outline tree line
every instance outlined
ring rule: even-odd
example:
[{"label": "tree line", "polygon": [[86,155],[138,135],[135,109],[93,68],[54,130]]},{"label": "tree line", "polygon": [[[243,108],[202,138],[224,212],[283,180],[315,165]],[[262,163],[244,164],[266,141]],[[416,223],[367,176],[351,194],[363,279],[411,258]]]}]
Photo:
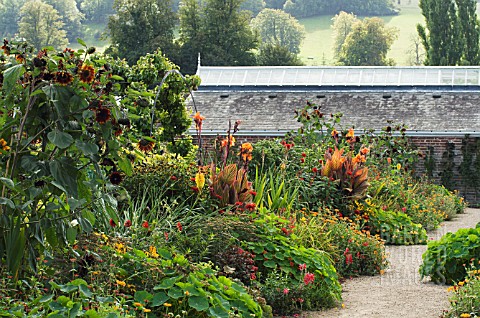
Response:
[{"label": "tree line", "polygon": [[[0,0],[0,12],[7,13],[0,16],[0,25],[4,35],[15,34],[31,43],[39,50],[44,46],[61,47],[81,35],[81,23],[86,19],[93,21],[101,16],[109,16],[107,29],[111,43],[106,52],[120,58],[124,58],[132,65],[139,57],[159,49],[171,60],[181,66],[182,73],[195,73],[199,52],[203,65],[301,65],[298,55],[301,43],[305,36],[305,29],[294,17],[281,9],[263,8],[256,15],[245,9],[245,5],[254,6],[259,9],[263,6],[278,7],[283,6],[282,1],[272,0],[261,6],[255,5],[255,0],[183,0],[179,3],[174,0]],[[477,17],[475,0],[420,0],[420,6],[426,24],[417,26],[418,36],[414,38],[415,65],[476,65],[480,63],[479,51],[480,25]],[[379,18],[358,19],[353,13],[341,12],[334,17],[332,26],[335,38],[334,53],[337,65],[394,65],[395,61],[387,58],[387,54],[399,31],[389,27]],[[329,1],[329,9],[343,1]],[[372,5],[380,1],[363,1]],[[112,7],[105,6],[110,1]]]}]

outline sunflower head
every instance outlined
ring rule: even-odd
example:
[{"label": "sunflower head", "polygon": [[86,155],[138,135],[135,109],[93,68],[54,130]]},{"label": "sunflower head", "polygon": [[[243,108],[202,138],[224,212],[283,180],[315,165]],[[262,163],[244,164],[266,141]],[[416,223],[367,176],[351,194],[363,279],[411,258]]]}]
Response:
[{"label": "sunflower head", "polygon": [[73,77],[69,72],[63,71],[57,71],[59,72],[55,72],[55,76],[54,78],[55,82],[63,86],[66,86],[72,83],[73,81]]},{"label": "sunflower head", "polygon": [[95,75],[95,71],[93,67],[89,65],[84,64],[78,69],[78,73],[81,81],[85,83],[89,83],[93,82]]},{"label": "sunflower head", "polygon": [[153,150],[155,144],[154,143],[154,142],[147,140],[143,138],[139,141],[138,146],[138,148],[142,151],[146,153],[147,152],[149,152]]},{"label": "sunflower head", "polygon": [[122,179],[122,175],[119,172],[115,171],[111,173],[109,178],[111,183],[114,185],[117,185],[121,183],[123,178]]},{"label": "sunflower head", "polygon": [[111,117],[110,111],[108,108],[100,107],[97,109],[96,110],[96,121],[101,124],[105,124]]}]

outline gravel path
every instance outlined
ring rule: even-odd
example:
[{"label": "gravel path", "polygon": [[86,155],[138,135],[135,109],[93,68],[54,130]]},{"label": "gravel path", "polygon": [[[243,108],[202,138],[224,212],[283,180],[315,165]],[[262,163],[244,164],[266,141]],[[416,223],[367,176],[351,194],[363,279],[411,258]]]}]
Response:
[{"label": "gravel path", "polygon": [[[343,283],[343,296],[344,308],[336,308],[326,311],[306,313],[306,317],[314,318],[327,317],[363,317],[376,318],[397,317],[406,318],[429,317],[439,317],[444,309],[448,309],[448,294],[446,285],[439,285],[429,282],[422,282],[418,270],[422,260],[422,255],[426,249],[426,245],[418,245],[414,246],[387,246],[388,257],[390,264],[389,269],[381,276],[354,278]],[[429,239],[437,239],[449,232],[454,232],[460,228],[474,227],[480,220],[480,209],[467,209],[466,213],[458,215],[454,220],[445,222],[441,227],[429,233]]]}]

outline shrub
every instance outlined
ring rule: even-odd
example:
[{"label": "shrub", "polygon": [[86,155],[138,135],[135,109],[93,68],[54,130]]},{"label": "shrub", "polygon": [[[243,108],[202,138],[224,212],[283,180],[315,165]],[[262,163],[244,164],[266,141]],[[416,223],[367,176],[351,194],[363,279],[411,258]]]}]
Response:
[{"label": "shrub", "polygon": [[422,255],[423,261],[419,271],[422,277],[430,277],[432,281],[436,282],[449,284],[461,281],[465,278],[467,273],[465,265],[469,263],[471,259],[480,260],[480,223],[474,228],[460,229],[454,233],[448,233],[441,237],[440,240],[432,241],[428,243],[427,251]]},{"label": "shrub", "polygon": [[388,265],[383,241],[377,236],[370,235],[369,231],[363,231],[359,230],[359,226],[345,218],[341,221],[335,217],[324,217],[324,221],[326,225],[324,229],[325,232],[336,249],[336,253],[332,255],[335,267],[340,275],[344,277],[351,276],[382,274]]},{"label": "shrub", "polygon": [[369,218],[367,225],[372,234],[377,235],[388,244],[401,245],[422,244],[426,244],[428,238],[426,231],[421,224],[414,223],[410,217],[406,214],[401,212],[395,212],[378,208],[374,208],[372,213]]}]

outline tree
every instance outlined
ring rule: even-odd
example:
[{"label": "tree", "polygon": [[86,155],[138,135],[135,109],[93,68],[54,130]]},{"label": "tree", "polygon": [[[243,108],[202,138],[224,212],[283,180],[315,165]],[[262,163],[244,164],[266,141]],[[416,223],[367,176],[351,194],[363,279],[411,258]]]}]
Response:
[{"label": "tree", "polygon": [[425,18],[426,26],[417,24],[417,31],[421,39],[426,52],[425,65],[450,65],[469,64],[474,65],[479,63],[478,51],[479,47],[479,37],[480,35],[479,24],[476,13],[476,0],[420,0],[419,5]]},{"label": "tree", "polygon": [[71,41],[75,41],[76,38],[83,36],[82,27],[81,23],[85,16],[78,10],[77,4],[75,0],[44,0],[46,3],[51,5],[56,10],[62,18],[62,22],[64,23],[64,28],[67,33],[67,38]]},{"label": "tree", "polygon": [[266,44],[261,46],[259,53],[257,57],[257,64],[263,66],[300,66],[304,65],[297,55],[291,52],[287,47],[276,44]]},{"label": "tree", "polygon": [[335,15],[332,19],[333,23],[332,25],[334,40],[334,46],[333,48],[334,52],[334,56],[337,57],[340,55],[341,49],[347,37],[351,31],[354,24],[359,21],[355,15],[351,13],[347,13],[342,10],[339,14]]},{"label": "tree", "polygon": [[361,66],[372,66],[393,65],[394,61],[386,58],[387,53],[397,36],[398,30],[395,28],[387,28],[383,20],[375,17],[373,18],[366,18],[362,21],[358,21],[352,26],[352,30],[347,37],[341,51],[339,58],[339,62],[344,65]]},{"label": "tree", "polygon": [[20,10],[24,4],[25,4],[26,0],[0,0],[0,36],[6,38],[13,37],[18,31],[18,23],[20,19]]},{"label": "tree", "polygon": [[176,17],[171,5],[171,0],[115,0],[114,7],[117,13],[109,18],[108,27],[112,44],[109,52],[116,53],[119,57],[124,58],[132,65],[140,58],[139,57],[152,52],[159,48],[168,56],[173,52],[173,40]]},{"label": "tree", "polygon": [[462,64],[473,65],[479,65],[479,48],[480,28],[476,9],[477,5],[477,1],[473,0],[456,0],[458,11],[458,17],[460,24],[460,34],[464,37],[463,48]]},{"label": "tree", "polygon": [[34,46],[37,50],[41,50],[44,46],[52,46],[56,48],[61,48],[69,44],[66,36],[66,32],[63,28],[63,23],[59,14],[51,5],[45,3],[40,0],[30,0],[20,9],[19,35]]},{"label": "tree", "polygon": [[263,44],[276,45],[282,46],[288,49],[292,53],[298,54],[300,51],[300,47],[301,43],[305,37],[305,28],[295,18],[281,10],[269,9],[263,9],[252,21],[252,26],[259,34]]},{"label": "tree", "polygon": [[193,73],[197,64],[197,54],[201,52],[202,63],[206,65],[255,65],[255,54],[251,51],[257,47],[257,37],[250,27],[250,11],[240,11],[241,0],[207,0],[203,3],[193,0],[188,0],[183,3],[179,10],[180,20],[180,35],[181,55],[180,59],[177,63],[181,65],[182,72]]},{"label": "tree", "polygon": [[408,50],[406,51],[407,55],[407,61],[408,65],[412,65],[417,66],[423,65],[425,57],[425,53],[424,49],[422,45],[422,42],[418,34],[413,34],[410,38],[411,44]]},{"label": "tree", "polygon": [[93,22],[101,23],[107,21],[107,17],[115,13],[113,8],[114,0],[84,0],[80,7],[82,11],[85,15],[86,19]]}]

